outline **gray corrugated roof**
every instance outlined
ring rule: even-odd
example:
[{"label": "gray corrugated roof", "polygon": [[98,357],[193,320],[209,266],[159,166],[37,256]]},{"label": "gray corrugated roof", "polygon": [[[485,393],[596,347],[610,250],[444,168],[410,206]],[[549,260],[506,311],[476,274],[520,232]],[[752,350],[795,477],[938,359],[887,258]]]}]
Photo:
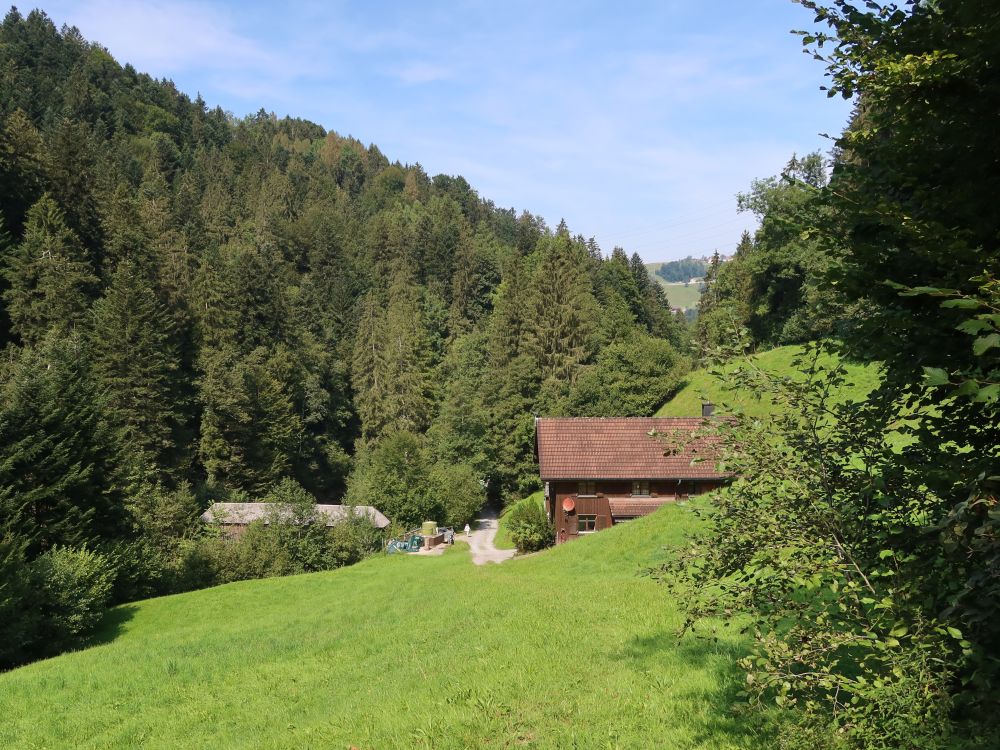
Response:
[{"label": "gray corrugated roof", "polygon": [[[205,523],[220,523],[228,525],[246,525],[254,521],[261,520],[267,523],[276,511],[280,515],[287,513],[286,506],[274,503],[230,503],[225,502],[214,504],[200,516]],[[333,504],[315,504],[316,516],[326,516],[328,527],[345,518],[349,506]],[[354,506],[355,512],[369,517],[378,529],[389,527],[390,521],[380,511],[371,506]]]}]

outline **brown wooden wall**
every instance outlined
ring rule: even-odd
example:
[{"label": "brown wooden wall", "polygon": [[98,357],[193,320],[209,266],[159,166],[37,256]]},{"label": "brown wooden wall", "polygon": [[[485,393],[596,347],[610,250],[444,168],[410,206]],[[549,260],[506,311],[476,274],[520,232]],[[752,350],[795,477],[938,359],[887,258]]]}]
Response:
[{"label": "brown wooden wall", "polygon": [[[596,530],[600,531],[613,525],[614,520],[610,509],[609,497],[624,498],[631,496],[632,480],[599,480],[595,482],[595,496],[578,495],[579,481],[568,481],[549,481],[549,494],[546,498],[546,509],[555,529],[557,543],[581,537],[579,522],[579,515],[596,515]],[[707,492],[720,487],[720,482],[716,480],[649,480],[650,488],[648,499],[673,500]],[[574,511],[566,512],[563,508],[563,501],[571,497],[575,502]]]}]

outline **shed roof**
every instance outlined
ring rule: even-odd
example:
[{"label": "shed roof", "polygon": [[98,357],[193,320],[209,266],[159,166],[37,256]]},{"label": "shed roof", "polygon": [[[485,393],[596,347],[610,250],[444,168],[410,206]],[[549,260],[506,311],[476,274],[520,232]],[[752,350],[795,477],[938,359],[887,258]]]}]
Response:
[{"label": "shed roof", "polygon": [[[716,470],[714,459],[717,455],[720,439],[705,429],[719,418],[536,418],[536,443],[542,480],[574,479],[715,479],[729,476]],[[666,436],[676,449],[668,454],[668,445],[656,437],[658,433]]]},{"label": "shed roof", "polygon": [[[261,520],[268,524],[274,512],[284,515],[288,512],[286,507],[279,504],[255,502],[247,503],[233,503],[223,502],[214,504],[200,516],[205,523],[218,523],[226,525],[247,525],[254,521]],[[331,526],[346,518],[349,506],[334,504],[317,504],[314,506],[317,517],[322,516],[326,518],[326,525]],[[369,517],[378,529],[389,527],[390,521],[382,513],[372,506],[354,506],[355,512]]]}]

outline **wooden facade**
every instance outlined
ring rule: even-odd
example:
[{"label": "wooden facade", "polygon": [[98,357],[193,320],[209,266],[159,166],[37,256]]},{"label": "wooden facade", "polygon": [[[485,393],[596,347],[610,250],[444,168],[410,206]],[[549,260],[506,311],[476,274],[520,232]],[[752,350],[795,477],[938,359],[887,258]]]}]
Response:
[{"label": "wooden facade", "polygon": [[[722,485],[721,480],[651,480],[644,483],[647,487],[633,488],[633,482],[618,480],[570,481],[552,481],[546,483],[545,508],[556,531],[557,543],[568,541],[581,535],[606,529],[613,525],[652,513],[664,504],[713,490]],[[634,489],[641,493],[648,490],[648,494],[633,494]]]},{"label": "wooden facade", "polygon": [[[536,419],[536,447],[545,494],[546,512],[555,529],[557,543],[568,541],[653,512],[664,504],[713,490],[721,486],[729,477],[717,471],[712,460],[719,440],[712,432],[713,418],[690,418]],[[664,441],[669,438],[670,450]]]}]

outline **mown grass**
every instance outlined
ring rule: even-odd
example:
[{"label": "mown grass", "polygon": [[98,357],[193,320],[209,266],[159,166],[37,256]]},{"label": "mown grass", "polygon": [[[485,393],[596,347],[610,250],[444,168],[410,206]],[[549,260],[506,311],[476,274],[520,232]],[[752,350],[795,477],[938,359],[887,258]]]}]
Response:
[{"label": "mown grass", "polygon": [[688,507],[673,505],[649,517],[537,555],[485,567],[473,567],[462,544],[440,558],[382,557],[334,572],[246,582],[128,605],[114,611],[102,644],[0,675],[0,747],[33,748],[349,748],[723,748],[767,746],[767,741],[731,717],[728,709],[740,681],[733,665],[744,644],[731,634],[714,642],[674,638],[681,616],[663,588],[640,572],[664,557],[662,545],[681,542],[696,522]]},{"label": "mown grass", "polygon": [[664,264],[661,262],[644,264],[651,280],[660,285],[663,289],[671,306],[692,309],[698,306],[703,289],[701,284],[686,284],[682,282],[669,282],[655,272]]},{"label": "mown grass", "polygon": [[[729,391],[716,376],[705,370],[695,370],[689,374],[683,388],[657,411],[656,416],[700,416],[702,401],[706,398],[716,404],[718,413],[725,413],[727,404],[738,408],[748,415],[763,418],[771,415],[775,408],[772,400],[765,395],[743,391]],[[843,401],[851,399],[862,399],[878,385],[880,375],[878,366],[852,363],[845,363],[847,383],[838,390],[836,398]],[[784,346],[755,355],[754,359],[763,370],[780,376],[803,377],[799,368],[792,363],[804,350],[799,346]],[[824,354],[819,362],[825,366],[832,366],[836,361],[832,355]]]},{"label": "mown grass", "polygon": [[515,549],[515,545],[510,535],[509,518],[515,507],[525,504],[535,503],[542,507],[544,502],[543,493],[539,491],[521,500],[506,507],[501,514],[498,523],[498,530],[493,544],[500,549]]}]

